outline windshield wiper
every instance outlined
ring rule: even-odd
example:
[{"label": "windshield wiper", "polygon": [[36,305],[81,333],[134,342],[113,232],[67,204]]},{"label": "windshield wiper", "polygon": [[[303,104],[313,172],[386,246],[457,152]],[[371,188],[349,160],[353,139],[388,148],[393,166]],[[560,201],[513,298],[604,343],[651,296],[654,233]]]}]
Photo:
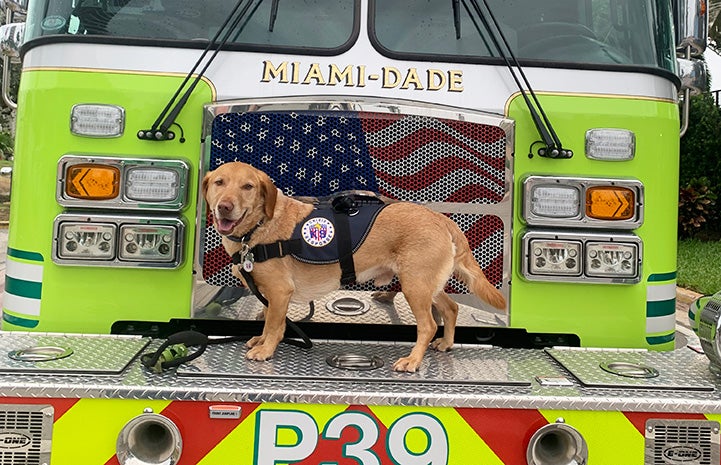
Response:
[{"label": "windshield wiper", "polygon": [[[539,156],[551,158],[570,158],[574,155],[571,149],[564,149],[560,140],[538,99],[517,59],[486,0],[482,0],[485,10],[485,14],[476,0],[460,0],[477,29],[481,39],[485,41],[485,37],[481,32],[468,5],[470,3],[487,32],[499,55],[503,60],[519,90],[529,111],[534,124],[542,140],[543,147],[539,148],[537,152]],[[457,4],[454,0],[453,5],[454,20],[457,38],[460,38],[460,21]],[[525,90],[518,76],[519,74],[526,87]],[[486,18],[490,18],[493,28],[491,25]],[[502,48],[499,38],[504,43]]]},{"label": "windshield wiper", "polygon": [[[221,49],[228,41],[243,19],[247,16],[246,21],[238,31],[235,37],[237,37],[264,0],[248,0],[244,7],[240,8],[246,0],[238,0],[233,9],[205,48],[196,62],[152,125],[150,129],[138,130],[137,137],[144,140],[157,141],[174,140],[175,134],[168,129],[174,124],[181,129],[181,137],[180,142],[184,142],[182,135],[182,129],[175,121],[180,112],[188,101],[190,96]],[[206,56],[214,48],[213,53],[207,61],[202,69],[195,77],[176,104],[176,100]],[[218,43],[218,38],[223,35]]]}]

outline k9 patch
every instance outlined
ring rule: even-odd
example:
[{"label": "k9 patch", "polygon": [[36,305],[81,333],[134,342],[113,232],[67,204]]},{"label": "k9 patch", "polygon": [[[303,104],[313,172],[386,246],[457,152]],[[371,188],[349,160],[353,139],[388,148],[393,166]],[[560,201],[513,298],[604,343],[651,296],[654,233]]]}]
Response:
[{"label": "k9 patch", "polygon": [[333,239],[335,235],[335,229],[333,223],[326,218],[322,217],[314,217],[305,222],[302,226],[301,231],[301,236],[306,243],[313,247],[323,247],[329,244]]}]

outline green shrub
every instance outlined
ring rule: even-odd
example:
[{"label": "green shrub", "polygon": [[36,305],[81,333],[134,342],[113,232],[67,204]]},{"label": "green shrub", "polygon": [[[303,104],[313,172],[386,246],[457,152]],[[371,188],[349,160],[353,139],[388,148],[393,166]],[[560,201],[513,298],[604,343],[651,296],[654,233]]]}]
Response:
[{"label": "green shrub", "polygon": [[716,229],[715,221],[718,217],[717,206],[717,195],[711,187],[708,178],[703,177],[694,179],[685,185],[680,186],[679,193],[678,219],[679,225],[679,236],[687,238],[696,236],[703,231]]},{"label": "green shrub", "polygon": [[689,123],[689,127],[680,144],[680,186],[688,185],[693,180],[705,177],[709,182],[709,187],[717,193],[721,192],[721,109],[716,105],[713,97],[709,93],[692,97]]}]

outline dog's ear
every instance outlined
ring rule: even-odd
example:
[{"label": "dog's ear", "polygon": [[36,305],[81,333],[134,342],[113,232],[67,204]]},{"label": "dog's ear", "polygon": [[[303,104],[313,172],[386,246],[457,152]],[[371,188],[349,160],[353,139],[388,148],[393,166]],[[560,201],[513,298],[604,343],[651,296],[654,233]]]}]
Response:
[{"label": "dog's ear", "polygon": [[206,215],[208,214],[210,210],[210,206],[207,198],[207,194],[210,178],[211,172],[207,172],[209,173],[206,173],[202,181],[201,187],[203,198],[205,199],[206,209]]},{"label": "dog's ear", "polygon": [[261,178],[261,191],[263,195],[264,199],[264,211],[266,216],[269,220],[273,218],[275,206],[277,198],[277,189],[276,187],[270,178],[266,173],[262,173]]}]

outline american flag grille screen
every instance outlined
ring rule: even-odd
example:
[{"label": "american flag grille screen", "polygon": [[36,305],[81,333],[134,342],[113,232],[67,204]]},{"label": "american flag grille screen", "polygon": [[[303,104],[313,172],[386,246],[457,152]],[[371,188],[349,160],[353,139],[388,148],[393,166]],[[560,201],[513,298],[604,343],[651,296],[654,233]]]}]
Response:
[{"label": "american flag grille screen", "polygon": [[[505,192],[506,133],[497,126],[424,116],[342,111],[298,111],[294,112],[254,112],[221,114],[214,119],[212,126],[209,166],[210,171],[226,162],[239,161],[248,163],[266,172],[285,194],[295,196],[326,196],[343,190],[370,190],[394,199],[416,202],[442,202],[466,204],[496,204],[503,199]],[[503,222],[496,216],[463,213],[451,215],[465,233],[477,260],[492,283],[500,285],[503,275]],[[201,257],[204,279],[210,284],[220,286],[240,286],[239,282],[230,272],[230,259],[222,247],[219,236],[212,227],[206,227],[203,252]],[[467,293],[465,286],[451,279],[448,292]],[[375,289],[369,285],[357,289]]]}]

